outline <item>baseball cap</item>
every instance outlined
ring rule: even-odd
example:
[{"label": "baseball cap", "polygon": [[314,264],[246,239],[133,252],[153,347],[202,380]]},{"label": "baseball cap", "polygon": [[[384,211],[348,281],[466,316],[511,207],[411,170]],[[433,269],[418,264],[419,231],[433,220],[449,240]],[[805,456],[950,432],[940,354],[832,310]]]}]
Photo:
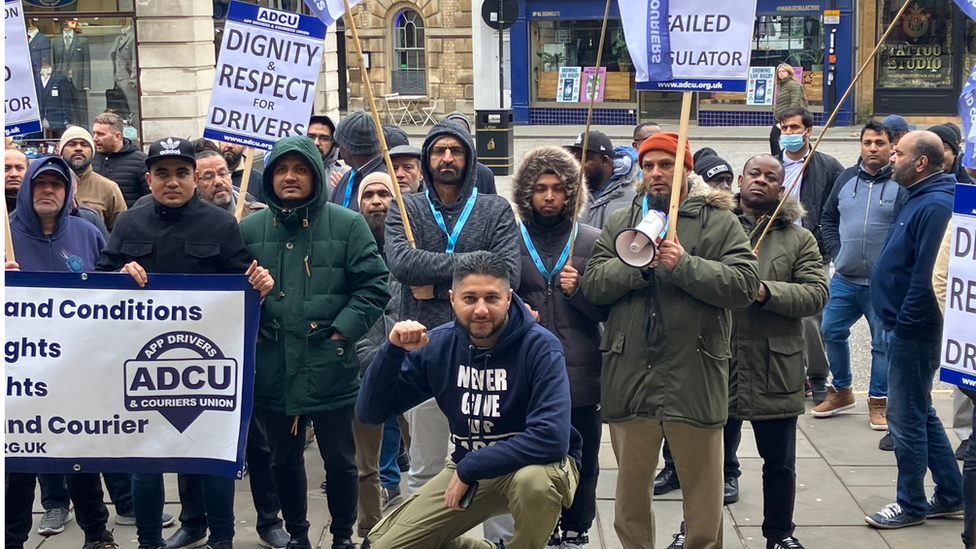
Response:
[{"label": "baseball cap", "polygon": [[[589,139],[587,143],[587,150],[593,152],[604,154],[612,158],[614,155],[614,149],[611,141],[604,133],[597,131],[589,131]],[[574,143],[566,148],[575,149],[583,149],[584,133],[580,133],[577,137]]]},{"label": "baseball cap", "polygon": [[40,166],[33,174],[32,180],[42,174],[48,172],[53,172],[60,176],[65,181],[67,186],[71,187],[71,178],[67,162],[58,156],[42,157],[34,162],[41,162]]},{"label": "baseball cap", "polygon": [[897,115],[890,115],[883,119],[882,123],[890,129],[896,134],[917,130],[917,125],[907,123],[904,117]]},{"label": "baseball cap", "polygon": [[154,142],[150,147],[147,159],[145,161],[147,168],[160,161],[173,158],[181,160],[191,164],[195,169],[196,163],[193,148],[193,143],[189,140],[172,137],[168,137]]},{"label": "baseball cap", "polygon": [[389,150],[389,154],[391,157],[398,156],[410,156],[415,157],[419,159],[422,157],[422,151],[418,147],[407,145],[400,145],[393,148]]}]

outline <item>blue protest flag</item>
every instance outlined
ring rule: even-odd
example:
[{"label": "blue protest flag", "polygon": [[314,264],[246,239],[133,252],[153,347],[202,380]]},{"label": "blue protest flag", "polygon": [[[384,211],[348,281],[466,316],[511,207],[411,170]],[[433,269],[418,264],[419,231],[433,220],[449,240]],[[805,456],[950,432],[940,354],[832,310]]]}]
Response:
[{"label": "blue protest flag", "polygon": [[[345,6],[342,0],[305,0],[305,3],[313,13],[317,17],[327,26],[333,25],[345,12]],[[349,0],[350,9],[363,0]]]},{"label": "blue protest flag", "polygon": [[959,99],[958,106],[963,125],[964,146],[962,154],[961,162],[964,167],[971,168],[976,168],[976,135],[973,135],[974,127],[974,119],[976,119],[976,66],[964,85]]},{"label": "blue protest flag", "polygon": [[621,13],[629,14],[622,21],[627,48],[636,73],[636,82],[659,81],[669,81],[673,79],[671,60],[671,39],[668,24],[669,11],[668,0],[619,0]]},{"label": "blue protest flag", "polygon": [[955,0],[955,2],[960,9],[971,19],[976,20],[976,3],[973,2],[973,0]]}]

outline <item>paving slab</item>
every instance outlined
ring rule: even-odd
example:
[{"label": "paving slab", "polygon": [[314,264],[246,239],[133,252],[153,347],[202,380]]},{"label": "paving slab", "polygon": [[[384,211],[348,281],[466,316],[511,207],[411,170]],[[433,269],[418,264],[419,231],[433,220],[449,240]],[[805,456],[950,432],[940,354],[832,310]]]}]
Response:
[{"label": "paving slab", "polygon": [[[807,548],[820,548],[843,547],[859,549],[889,549],[889,545],[877,531],[866,527],[816,527],[812,528],[797,526],[794,536]],[[761,528],[749,526],[745,527],[740,526],[739,531],[748,549],[765,549],[766,541],[762,534]],[[915,549],[936,546],[916,546]]]}]

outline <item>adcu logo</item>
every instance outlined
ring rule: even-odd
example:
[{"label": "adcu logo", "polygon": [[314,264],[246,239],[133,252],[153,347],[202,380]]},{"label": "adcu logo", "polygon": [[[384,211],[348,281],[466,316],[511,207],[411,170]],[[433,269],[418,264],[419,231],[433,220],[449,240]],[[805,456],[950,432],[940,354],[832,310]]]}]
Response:
[{"label": "adcu logo", "polygon": [[299,15],[291,13],[283,12],[262,7],[258,10],[257,21],[293,28],[297,28],[299,25]]}]

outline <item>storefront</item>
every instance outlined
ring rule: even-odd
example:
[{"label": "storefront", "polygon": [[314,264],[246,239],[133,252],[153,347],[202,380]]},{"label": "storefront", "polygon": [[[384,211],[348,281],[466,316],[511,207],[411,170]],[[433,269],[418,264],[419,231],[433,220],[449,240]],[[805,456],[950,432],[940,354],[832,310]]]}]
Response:
[{"label": "storefront", "polygon": [[[604,4],[585,0],[520,0],[520,18],[511,30],[512,58],[512,100],[517,124],[585,124],[587,108],[586,94],[578,94],[579,102],[566,101],[559,93],[559,67],[593,67],[599,44]],[[802,74],[810,108],[818,122],[822,122],[850,83],[852,75],[853,0],[808,0],[802,4],[785,0],[758,0],[751,67],[763,67],[788,62]],[[594,108],[594,124],[631,124],[648,120],[673,120],[679,118],[680,94],[663,92],[638,92],[634,90],[634,74],[624,40],[618,5],[612,3],[602,59],[607,71],[602,100]],[[771,106],[749,105],[745,93],[699,93],[692,113],[700,125],[769,125],[773,123]],[[837,125],[851,124],[853,116],[849,99],[838,114]],[[835,18],[824,20],[825,10],[834,10]],[[829,55],[832,42],[836,55]]]},{"label": "storefront", "polygon": [[[878,55],[875,65],[876,76],[874,80],[874,115],[900,114],[906,116],[958,116],[958,98],[976,59],[976,24],[954,5],[953,0],[918,0],[909,4],[901,21],[892,31]],[[875,40],[879,40],[894,16],[901,7],[901,3],[888,0],[877,0],[877,12]]]}]

